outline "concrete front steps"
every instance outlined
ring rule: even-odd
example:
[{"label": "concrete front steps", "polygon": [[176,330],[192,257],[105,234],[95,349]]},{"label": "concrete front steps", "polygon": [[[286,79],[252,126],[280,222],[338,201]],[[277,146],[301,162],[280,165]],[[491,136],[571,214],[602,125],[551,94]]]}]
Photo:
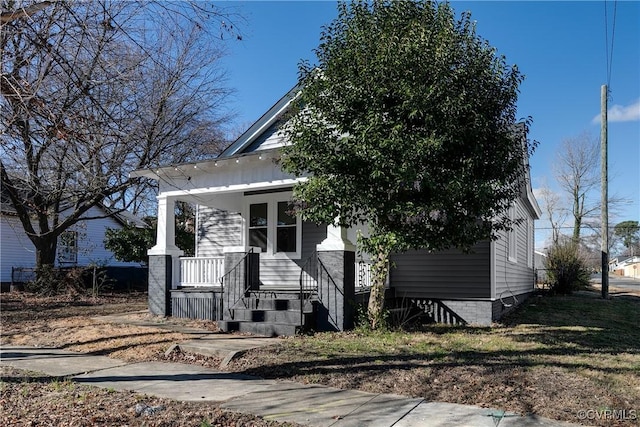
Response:
[{"label": "concrete front steps", "polygon": [[309,295],[305,295],[305,301],[301,316],[300,304],[300,291],[251,291],[249,295],[237,303],[233,309],[224,309],[223,320],[218,321],[218,327],[225,332],[240,332],[269,337],[278,336],[292,336],[314,327],[315,301],[313,297],[309,298]]}]

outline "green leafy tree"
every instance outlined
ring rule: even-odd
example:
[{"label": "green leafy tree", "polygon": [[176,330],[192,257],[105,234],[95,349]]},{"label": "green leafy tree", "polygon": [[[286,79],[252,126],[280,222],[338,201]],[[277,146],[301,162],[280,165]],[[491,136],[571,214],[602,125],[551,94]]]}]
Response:
[{"label": "green leafy tree", "polygon": [[[106,229],[104,242],[105,248],[113,252],[116,259],[125,262],[138,262],[143,264],[147,264],[148,258],[147,251],[155,244],[157,228],[157,218],[153,217],[148,217],[143,220],[148,224],[148,227],[138,227],[134,225],[126,225],[119,229]],[[195,230],[193,226],[195,213],[192,206],[183,202],[178,202],[176,205],[175,220],[176,218],[175,241],[176,245],[184,251],[185,256],[193,256],[195,252]]]},{"label": "green leafy tree", "polygon": [[369,319],[374,329],[383,319],[384,283],[388,273],[390,253],[416,248],[436,251],[452,247],[467,249],[480,240],[495,237],[496,231],[511,228],[506,211],[521,190],[532,145],[525,138],[528,122],[516,127],[516,103],[519,85],[523,78],[516,66],[510,66],[488,43],[478,36],[467,12],[457,19],[449,4],[424,1],[375,1],[338,4],[338,17],[324,29],[316,52],[318,64],[301,63],[301,92],[296,101],[297,108],[283,130],[291,143],[283,150],[282,165],[287,172],[310,177],[294,189],[298,212],[306,219],[321,223],[335,223],[345,227],[367,222],[371,235],[360,239],[359,245],[373,257],[373,283],[369,306]]},{"label": "green leafy tree", "polygon": [[624,221],[618,224],[614,228],[614,235],[621,238],[623,244],[627,249],[633,256],[634,249],[637,248],[640,243],[640,223],[637,221],[630,220],[628,221]]},{"label": "green leafy tree", "polygon": [[156,220],[148,218],[144,220],[149,223],[150,227],[146,228],[142,228],[131,225],[127,225],[119,229],[107,229],[105,233],[105,241],[104,239],[105,248],[112,252],[117,260],[124,262],[138,262],[146,265],[148,259],[147,252],[153,245],[155,241],[155,229]]}]

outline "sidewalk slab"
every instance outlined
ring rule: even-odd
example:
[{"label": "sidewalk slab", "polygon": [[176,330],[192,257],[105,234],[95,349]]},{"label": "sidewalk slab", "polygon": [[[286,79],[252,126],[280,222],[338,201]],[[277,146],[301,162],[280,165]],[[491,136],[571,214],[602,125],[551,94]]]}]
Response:
[{"label": "sidewalk slab", "polygon": [[42,372],[50,376],[61,377],[81,374],[98,370],[126,365],[126,362],[109,358],[105,356],[90,355],[53,348],[42,348],[7,346],[0,347],[0,365],[8,365],[19,369]]},{"label": "sidewalk slab", "polygon": [[217,371],[207,368],[194,365],[174,363],[150,362],[142,362],[102,370],[74,377],[74,381],[89,385],[118,390],[127,390],[182,401],[213,401],[220,402],[252,392],[266,390],[276,381],[259,379],[251,376]]},{"label": "sidewalk slab", "polygon": [[233,359],[239,356],[248,350],[275,344],[279,342],[279,338],[260,338],[239,336],[227,335],[209,335],[201,338],[184,342],[180,342],[177,346],[180,350],[191,353],[209,356],[219,357],[223,359],[221,366],[225,366]]},{"label": "sidewalk slab", "polygon": [[99,387],[125,390],[182,401],[201,401],[220,402],[222,408],[261,416],[265,419],[296,423],[319,427],[349,427],[353,426],[394,427],[566,427],[577,425],[534,416],[521,416],[499,410],[441,402],[426,402],[421,399],[388,394],[376,394],[315,385],[307,385],[288,381],[266,380],[251,376],[224,372],[191,364],[152,362],[129,363],[100,356],[82,354],[53,348],[34,348],[3,345],[0,349],[0,366],[6,365],[30,371],[37,371],[54,376],[70,376],[76,382]]},{"label": "sidewalk slab", "polygon": [[579,427],[579,425],[577,424],[548,419],[536,416],[537,415],[529,415],[524,417],[504,418],[498,427]]},{"label": "sidewalk slab", "polygon": [[423,399],[413,399],[390,395],[380,395],[350,390],[346,390],[314,385],[307,385],[291,382],[281,382],[263,391],[250,393],[239,399],[235,399],[225,403],[221,407],[234,411],[245,412],[260,416],[267,420],[273,420],[297,423],[312,426],[322,427],[329,426],[391,426],[415,407]]},{"label": "sidewalk slab", "polygon": [[573,427],[578,425],[546,419],[535,416],[523,416],[510,412],[474,406],[440,402],[423,402],[397,423],[393,427]]},{"label": "sidewalk slab", "polygon": [[393,427],[447,427],[451,426],[468,427],[495,427],[501,424],[503,420],[516,414],[506,414],[500,411],[474,406],[456,404],[439,402],[424,402],[418,406]]}]

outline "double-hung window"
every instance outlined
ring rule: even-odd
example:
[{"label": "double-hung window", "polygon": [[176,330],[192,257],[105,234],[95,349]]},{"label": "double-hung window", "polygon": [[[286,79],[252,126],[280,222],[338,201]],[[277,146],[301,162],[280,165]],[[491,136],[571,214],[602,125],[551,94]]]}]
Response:
[{"label": "double-hung window", "polygon": [[276,193],[253,195],[246,196],[245,210],[246,214],[246,241],[249,246],[259,247],[263,255],[268,257],[300,259],[301,255],[301,220],[291,212],[290,200],[291,192]]},{"label": "double-hung window", "polygon": [[61,264],[73,264],[77,263],[78,249],[78,233],[75,231],[64,231],[60,236],[58,242],[58,259]]},{"label": "double-hung window", "polygon": [[277,206],[276,241],[276,252],[285,252],[293,253],[297,252],[297,232],[298,228],[297,223],[297,218],[291,215],[289,202],[284,201],[278,201]]},{"label": "double-hung window", "polygon": [[268,221],[268,203],[258,203],[256,204],[251,204],[249,208],[249,223],[248,240],[249,246],[257,247],[261,248],[262,252],[267,252]]}]

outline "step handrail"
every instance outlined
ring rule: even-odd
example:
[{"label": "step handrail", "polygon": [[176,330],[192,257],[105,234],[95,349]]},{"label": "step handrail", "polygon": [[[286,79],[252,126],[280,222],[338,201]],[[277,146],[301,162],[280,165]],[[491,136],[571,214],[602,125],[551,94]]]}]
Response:
[{"label": "step handrail", "polygon": [[[300,285],[300,322],[301,326],[304,326],[304,307],[314,294],[317,294],[317,263],[318,261],[317,252],[314,251],[304,262],[301,268],[299,283]],[[304,296],[308,293],[307,297]]]},{"label": "step handrail", "polygon": [[[337,320],[330,313],[337,312],[338,302],[339,298],[344,298],[344,291],[338,287],[333,278],[324,264],[319,258],[317,252],[314,251],[304,263],[301,270],[300,281],[300,310],[301,324],[303,324],[304,314],[304,306],[314,295],[326,307],[330,321],[337,326]],[[327,293],[333,292],[333,298],[328,294],[325,296],[322,285],[327,283]],[[331,306],[333,300],[333,308]]]},{"label": "step handrail", "polygon": [[253,258],[249,256],[254,253],[254,249],[250,248],[244,255],[232,269],[231,269],[220,278],[223,296],[222,301],[223,306],[221,311],[224,311],[225,279],[228,279],[232,276],[237,276],[241,273],[239,269],[241,266],[245,268],[244,283],[244,290],[236,295],[234,292],[233,302],[229,303],[231,300],[231,288],[228,287],[227,298],[227,309],[233,318],[232,310],[234,309],[239,301],[243,299],[252,286],[254,281],[253,274],[253,269],[251,263]]}]

